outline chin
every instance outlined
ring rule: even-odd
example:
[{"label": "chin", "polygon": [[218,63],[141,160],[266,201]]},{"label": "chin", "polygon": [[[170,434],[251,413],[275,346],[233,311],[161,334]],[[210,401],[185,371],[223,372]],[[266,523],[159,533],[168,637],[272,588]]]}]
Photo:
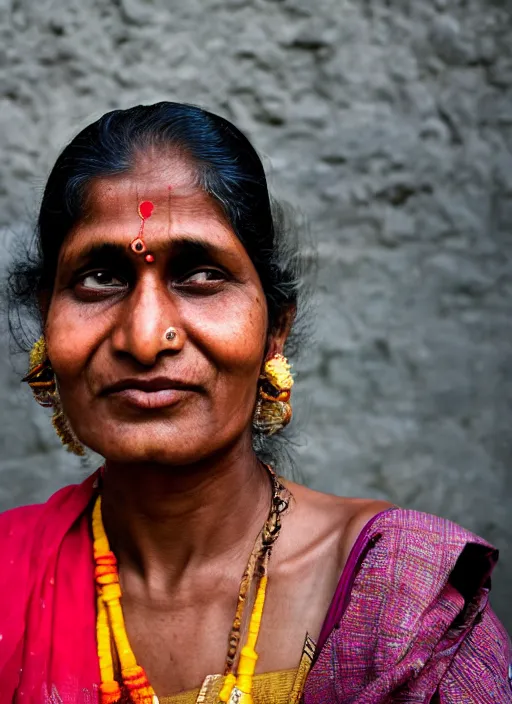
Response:
[{"label": "chin", "polygon": [[[117,464],[137,464],[190,465],[222,450],[223,447],[231,443],[222,440],[219,432],[213,431],[206,433],[191,432],[177,428],[151,429],[140,427],[132,428],[126,432],[98,431],[98,433],[92,432],[90,428],[83,433],[77,432],[78,437],[86,446],[106,459]],[[216,442],[211,441],[215,438]]]},{"label": "chin", "polygon": [[215,414],[191,412],[146,414],[138,417],[123,417],[119,414],[105,413],[103,408],[98,408],[99,413],[77,413],[73,419],[69,418],[74,431],[81,442],[108,461],[122,464],[190,465],[216,455],[221,455],[240,444],[248,442],[252,445],[251,431],[251,421],[252,415],[231,417],[226,423],[226,414]]}]

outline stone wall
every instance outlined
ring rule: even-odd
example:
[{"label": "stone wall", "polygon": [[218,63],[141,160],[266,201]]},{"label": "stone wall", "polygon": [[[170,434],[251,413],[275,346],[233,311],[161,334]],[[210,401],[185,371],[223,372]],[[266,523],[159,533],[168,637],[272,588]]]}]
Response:
[{"label": "stone wall", "polygon": [[[66,141],[81,127],[108,109],[164,99],[188,101],[219,111],[244,129],[267,159],[276,192],[300,207],[308,220],[319,250],[317,325],[300,365],[295,407],[300,472],[311,486],[338,493],[380,497],[456,520],[500,546],[502,561],[496,572],[493,604],[512,631],[512,481],[511,477],[512,369],[510,309],[512,302],[512,2],[505,0],[264,0],[2,0],[0,55],[9,68],[0,80],[0,218],[4,231],[2,261],[8,261],[11,245],[31,225],[49,167]],[[15,357],[0,369],[0,508],[42,499],[61,484],[78,479],[87,471],[59,449],[43,410],[36,407],[18,381],[23,362]],[[9,342],[4,334],[1,344],[5,361]]]}]

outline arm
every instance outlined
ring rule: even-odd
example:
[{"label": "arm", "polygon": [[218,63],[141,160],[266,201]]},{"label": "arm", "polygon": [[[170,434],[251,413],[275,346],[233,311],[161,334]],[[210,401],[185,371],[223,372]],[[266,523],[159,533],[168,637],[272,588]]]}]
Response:
[{"label": "arm", "polygon": [[504,628],[488,604],[458,650],[441,681],[438,691],[432,700],[432,704],[457,704],[463,702],[470,704],[512,704],[512,683],[509,678],[509,670],[512,660],[512,648],[510,640]]}]

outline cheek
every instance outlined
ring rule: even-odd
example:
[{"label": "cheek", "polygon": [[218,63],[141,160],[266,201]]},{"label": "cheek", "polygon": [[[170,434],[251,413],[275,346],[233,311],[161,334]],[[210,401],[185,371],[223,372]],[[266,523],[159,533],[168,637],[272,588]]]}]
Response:
[{"label": "cheek", "polygon": [[56,301],[50,308],[45,327],[45,334],[49,359],[58,378],[63,379],[72,379],[80,375],[84,368],[91,353],[101,336],[101,330],[90,320],[86,320],[74,306],[69,305],[64,301]]},{"label": "cheek", "polygon": [[231,301],[224,306],[218,307],[215,314],[208,314],[193,323],[194,329],[198,336],[198,344],[203,347],[205,354],[211,356],[215,366],[220,369],[224,368],[233,374],[256,376],[259,374],[265,347],[267,331],[267,312],[265,300],[262,296],[246,294],[238,297],[235,303]]}]

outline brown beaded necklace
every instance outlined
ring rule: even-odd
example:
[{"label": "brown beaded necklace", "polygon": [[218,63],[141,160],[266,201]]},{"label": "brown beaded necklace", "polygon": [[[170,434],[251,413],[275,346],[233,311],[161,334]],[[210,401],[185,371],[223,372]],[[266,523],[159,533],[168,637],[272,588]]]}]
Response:
[{"label": "brown beaded necklace", "polygon": [[269,465],[264,465],[268,472],[272,483],[272,493],[271,506],[268,517],[259,536],[256,540],[247,565],[241,580],[235,617],[228,641],[228,650],[224,675],[228,677],[233,674],[234,663],[238,650],[241,634],[241,626],[248,593],[253,582],[255,573],[259,578],[267,574],[268,564],[273,547],[278,537],[281,527],[281,516],[289,506],[290,494]]}]

